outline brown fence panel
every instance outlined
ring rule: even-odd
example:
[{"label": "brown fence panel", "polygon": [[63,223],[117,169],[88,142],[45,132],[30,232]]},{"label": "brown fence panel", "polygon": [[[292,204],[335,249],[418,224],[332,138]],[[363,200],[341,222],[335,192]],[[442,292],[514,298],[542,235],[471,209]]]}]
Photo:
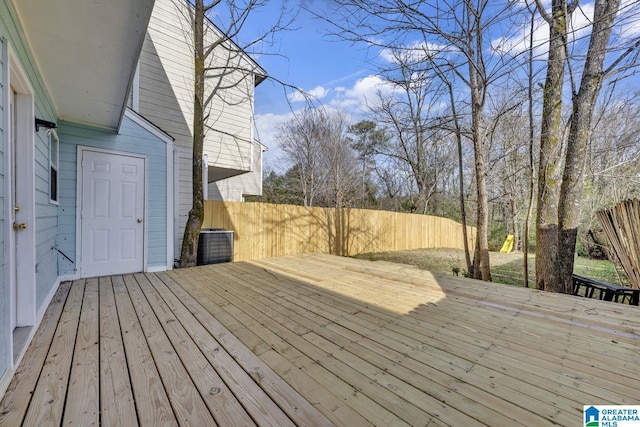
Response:
[{"label": "brown fence panel", "polygon": [[[202,228],[219,228],[234,231],[234,261],[308,253],[324,253],[348,256],[363,253],[425,248],[463,248],[462,225],[450,219],[433,216],[350,208],[338,209],[257,203],[224,202],[207,200],[205,204],[205,216]],[[475,241],[475,227],[468,227],[469,247],[473,249]]]}]

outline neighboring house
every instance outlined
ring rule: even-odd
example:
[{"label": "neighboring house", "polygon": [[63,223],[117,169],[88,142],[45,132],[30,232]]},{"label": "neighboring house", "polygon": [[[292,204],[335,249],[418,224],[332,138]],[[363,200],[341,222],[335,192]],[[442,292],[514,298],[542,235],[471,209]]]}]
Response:
[{"label": "neighboring house", "polygon": [[[61,281],[112,274],[172,269],[191,199],[190,117],[185,84],[192,78],[186,43],[174,43],[177,33],[162,34],[162,25],[186,21],[175,16],[164,24],[161,17],[172,3],[166,0],[73,1],[55,2],[48,0],[0,0],[0,244],[0,398]],[[254,70],[262,70],[243,53],[233,57],[242,67],[241,77],[251,76],[245,88],[250,98],[228,93],[231,103],[216,102],[214,129],[208,134],[209,177],[218,180],[251,171],[252,129],[251,123]]]},{"label": "neighboring house", "polygon": [[[190,18],[190,7],[185,0],[156,0],[149,24],[132,90],[131,105],[133,109],[175,138],[176,201],[175,222],[175,257],[178,258],[187,217],[192,205],[192,152],[193,104],[193,41]],[[233,201],[241,201],[245,195],[261,195],[262,177],[262,146],[253,140],[253,104],[254,88],[266,77],[266,72],[236,45],[227,40],[214,50],[210,66],[217,69],[218,77],[208,80],[207,94],[212,93],[211,86],[218,85],[224,88],[216,93],[211,103],[204,146],[205,179],[210,184],[204,188],[205,197]],[[221,37],[221,31],[208,21],[207,41],[211,43]]]}]

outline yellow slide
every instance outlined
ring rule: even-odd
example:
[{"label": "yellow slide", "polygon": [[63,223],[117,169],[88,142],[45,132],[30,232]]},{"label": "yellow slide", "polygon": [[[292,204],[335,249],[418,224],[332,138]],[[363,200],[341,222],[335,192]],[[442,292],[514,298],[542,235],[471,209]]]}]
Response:
[{"label": "yellow slide", "polygon": [[500,251],[500,253],[510,253],[513,251],[515,238],[514,240],[514,235],[510,234],[509,234],[506,239]]}]

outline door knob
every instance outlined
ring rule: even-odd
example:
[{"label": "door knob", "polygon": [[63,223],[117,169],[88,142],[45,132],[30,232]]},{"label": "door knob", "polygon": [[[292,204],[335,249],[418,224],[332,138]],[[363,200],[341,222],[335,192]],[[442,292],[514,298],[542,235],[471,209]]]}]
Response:
[{"label": "door knob", "polygon": [[13,230],[23,230],[27,228],[27,224],[25,223],[13,223]]},{"label": "door knob", "polygon": [[137,221],[137,223],[142,223],[143,221],[143,219],[142,218],[138,218]]}]

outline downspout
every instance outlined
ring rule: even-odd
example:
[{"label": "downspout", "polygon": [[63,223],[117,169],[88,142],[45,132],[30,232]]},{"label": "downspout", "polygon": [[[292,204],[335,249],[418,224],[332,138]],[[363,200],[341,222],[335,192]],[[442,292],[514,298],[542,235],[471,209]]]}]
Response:
[{"label": "downspout", "polygon": [[47,132],[48,136],[52,136],[50,137],[56,142],[54,143],[59,144],[59,138],[55,129],[51,128],[47,130]]},{"label": "downspout", "polygon": [[209,184],[208,177],[208,154],[204,152],[203,157],[203,184],[202,182],[203,188],[203,198],[204,200],[208,200],[208,182]]},{"label": "downspout", "polygon": [[175,224],[175,219],[177,216],[175,211],[176,199],[174,182],[175,184],[175,169],[174,165],[175,149],[173,142],[168,141],[166,147],[166,157],[167,179],[167,214],[166,223],[167,231],[166,256],[167,270],[173,269],[175,256],[174,254]]},{"label": "downspout", "polygon": [[250,102],[251,106],[250,127],[250,172],[254,172],[254,148],[255,144],[254,140],[255,134],[254,136],[255,119],[254,121],[255,109],[254,107],[255,103],[255,72],[252,75],[252,86],[253,90],[251,92]]}]

